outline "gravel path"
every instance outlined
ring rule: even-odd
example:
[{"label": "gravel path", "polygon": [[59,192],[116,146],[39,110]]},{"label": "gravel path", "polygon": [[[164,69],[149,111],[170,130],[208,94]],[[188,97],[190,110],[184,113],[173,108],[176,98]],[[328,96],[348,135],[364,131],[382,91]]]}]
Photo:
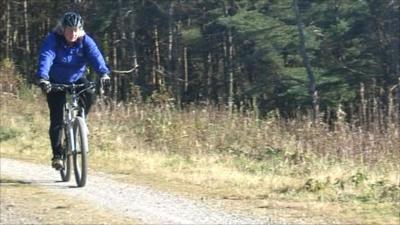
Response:
[{"label": "gravel path", "polygon": [[[93,202],[116,213],[116,214],[138,219],[148,224],[271,224],[273,222],[240,215],[236,215],[219,210],[211,208],[200,202],[183,198],[178,196],[163,192],[153,190],[149,187],[127,184],[112,180],[110,175],[90,171],[87,185],[83,188],[71,188],[75,186],[73,176],[70,183],[56,182],[60,180],[60,175],[48,166],[34,164],[10,159],[0,158],[1,176],[6,176],[15,178],[28,183],[32,183],[61,194],[70,196]],[[284,224],[276,221],[272,224]]]},{"label": "gravel path", "polygon": [[27,216],[22,214],[19,212],[14,210],[12,206],[12,204],[4,204],[2,201],[0,204],[0,224],[40,224],[36,219],[27,217]]}]

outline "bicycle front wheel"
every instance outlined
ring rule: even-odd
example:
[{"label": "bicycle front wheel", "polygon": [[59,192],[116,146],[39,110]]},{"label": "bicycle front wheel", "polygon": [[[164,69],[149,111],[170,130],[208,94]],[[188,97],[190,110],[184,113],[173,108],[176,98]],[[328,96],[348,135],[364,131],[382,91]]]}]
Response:
[{"label": "bicycle front wheel", "polygon": [[70,180],[72,163],[72,155],[69,153],[71,152],[70,147],[68,144],[68,141],[65,129],[62,129],[61,136],[61,143],[63,155],[62,153],[63,168],[60,171],[61,178],[63,182],[67,182]]},{"label": "bicycle front wheel", "polygon": [[87,161],[88,143],[87,130],[86,125],[84,119],[80,117],[76,117],[76,118],[73,125],[75,145],[75,150],[73,153],[74,169],[75,177],[78,187],[82,187],[85,186],[87,178]]}]

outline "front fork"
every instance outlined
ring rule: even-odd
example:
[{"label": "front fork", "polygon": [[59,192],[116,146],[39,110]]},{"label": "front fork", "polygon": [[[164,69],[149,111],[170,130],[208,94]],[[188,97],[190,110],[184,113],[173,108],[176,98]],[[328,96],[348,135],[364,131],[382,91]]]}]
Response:
[{"label": "front fork", "polygon": [[[84,108],[80,107],[78,107],[77,99],[72,99],[73,104],[71,105],[67,103],[65,106],[65,117],[64,121],[66,121],[65,125],[66,129],[68,145],[70,146],[70,150],[73,155],[77,152],[75,139],[73,129],[74,129],[73,124],[74,126],[74,119],[78,116],[82,117],[84,121],[85,119],[85,112]],[[88,129],[85,122],[85,128],[88,133]]]},{"label": "front fork", "polygon": [[65,114],[66,112],[65,119],[66,134],[69,148],[71,152],[69,153],[74,153],[76,152],[75,137],[74,139],[73,125],[74,121],[71,119],[75,117],[72,114],[74,110],[72,110],[72,106],[71,108],[67,103],[66,107]]},{"label": "front fork", "polygon": [[75,153],[76,152],[76,148],[75,144],[73,128],[72,123],[72,121],[69,121],[67,125],[68,140],[68,144],[70,147],[71,153]]}]

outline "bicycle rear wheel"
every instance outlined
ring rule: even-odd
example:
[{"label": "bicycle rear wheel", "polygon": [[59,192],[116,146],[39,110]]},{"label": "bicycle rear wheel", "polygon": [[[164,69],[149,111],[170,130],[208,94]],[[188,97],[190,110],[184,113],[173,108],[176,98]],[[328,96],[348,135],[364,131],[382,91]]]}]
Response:
[{"label": "bicycle rear wheel", "polygon": [[85,186],[87,178],[87,159],[88,145],[87,130],[86,125],[84,119],[80,117],[76,117],[76,118],[73,125],[75,145],[75,152],[73,152],[74,169],[75,177],[78,187],[82,187]]},{"label": "bicycle rear wheel", "polygon": [[61,141],[62,141],[61,144],[63,153],[62,155],[63,167],[60,171],[61,178],[63,182],[67,182],[70,180],[71,174],[72,160],[72,156],[70,153],[70,146],[68,145],[67,136],[65,130],[66,129],[62,129],[61,136],[62,134]]}]

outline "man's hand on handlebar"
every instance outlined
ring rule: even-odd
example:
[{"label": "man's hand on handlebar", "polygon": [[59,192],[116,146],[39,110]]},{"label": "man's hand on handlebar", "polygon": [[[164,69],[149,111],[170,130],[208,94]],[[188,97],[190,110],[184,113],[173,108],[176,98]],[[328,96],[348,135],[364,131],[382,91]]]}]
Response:
[{"label": "man's hand on handlebar", "polygon": [[111,84],[110,76],[108,74],[104,74],[100,79],[100,81],[104,87],[105,88],[109,88]]},{"label": "man's hand on handlebar", "polygon": [[43,79],[39,79],[38,84],[38,85],[45,94],[48,94],[51,90],[52,88],[51,83],[47,80]]},{"label": "man's hand on handlebar", "polygon": [[101,91],[103,93],[108,94],[110,92],[111,86],[111,80],[109,75],[107,74],[103,74],[100,79]]}]

